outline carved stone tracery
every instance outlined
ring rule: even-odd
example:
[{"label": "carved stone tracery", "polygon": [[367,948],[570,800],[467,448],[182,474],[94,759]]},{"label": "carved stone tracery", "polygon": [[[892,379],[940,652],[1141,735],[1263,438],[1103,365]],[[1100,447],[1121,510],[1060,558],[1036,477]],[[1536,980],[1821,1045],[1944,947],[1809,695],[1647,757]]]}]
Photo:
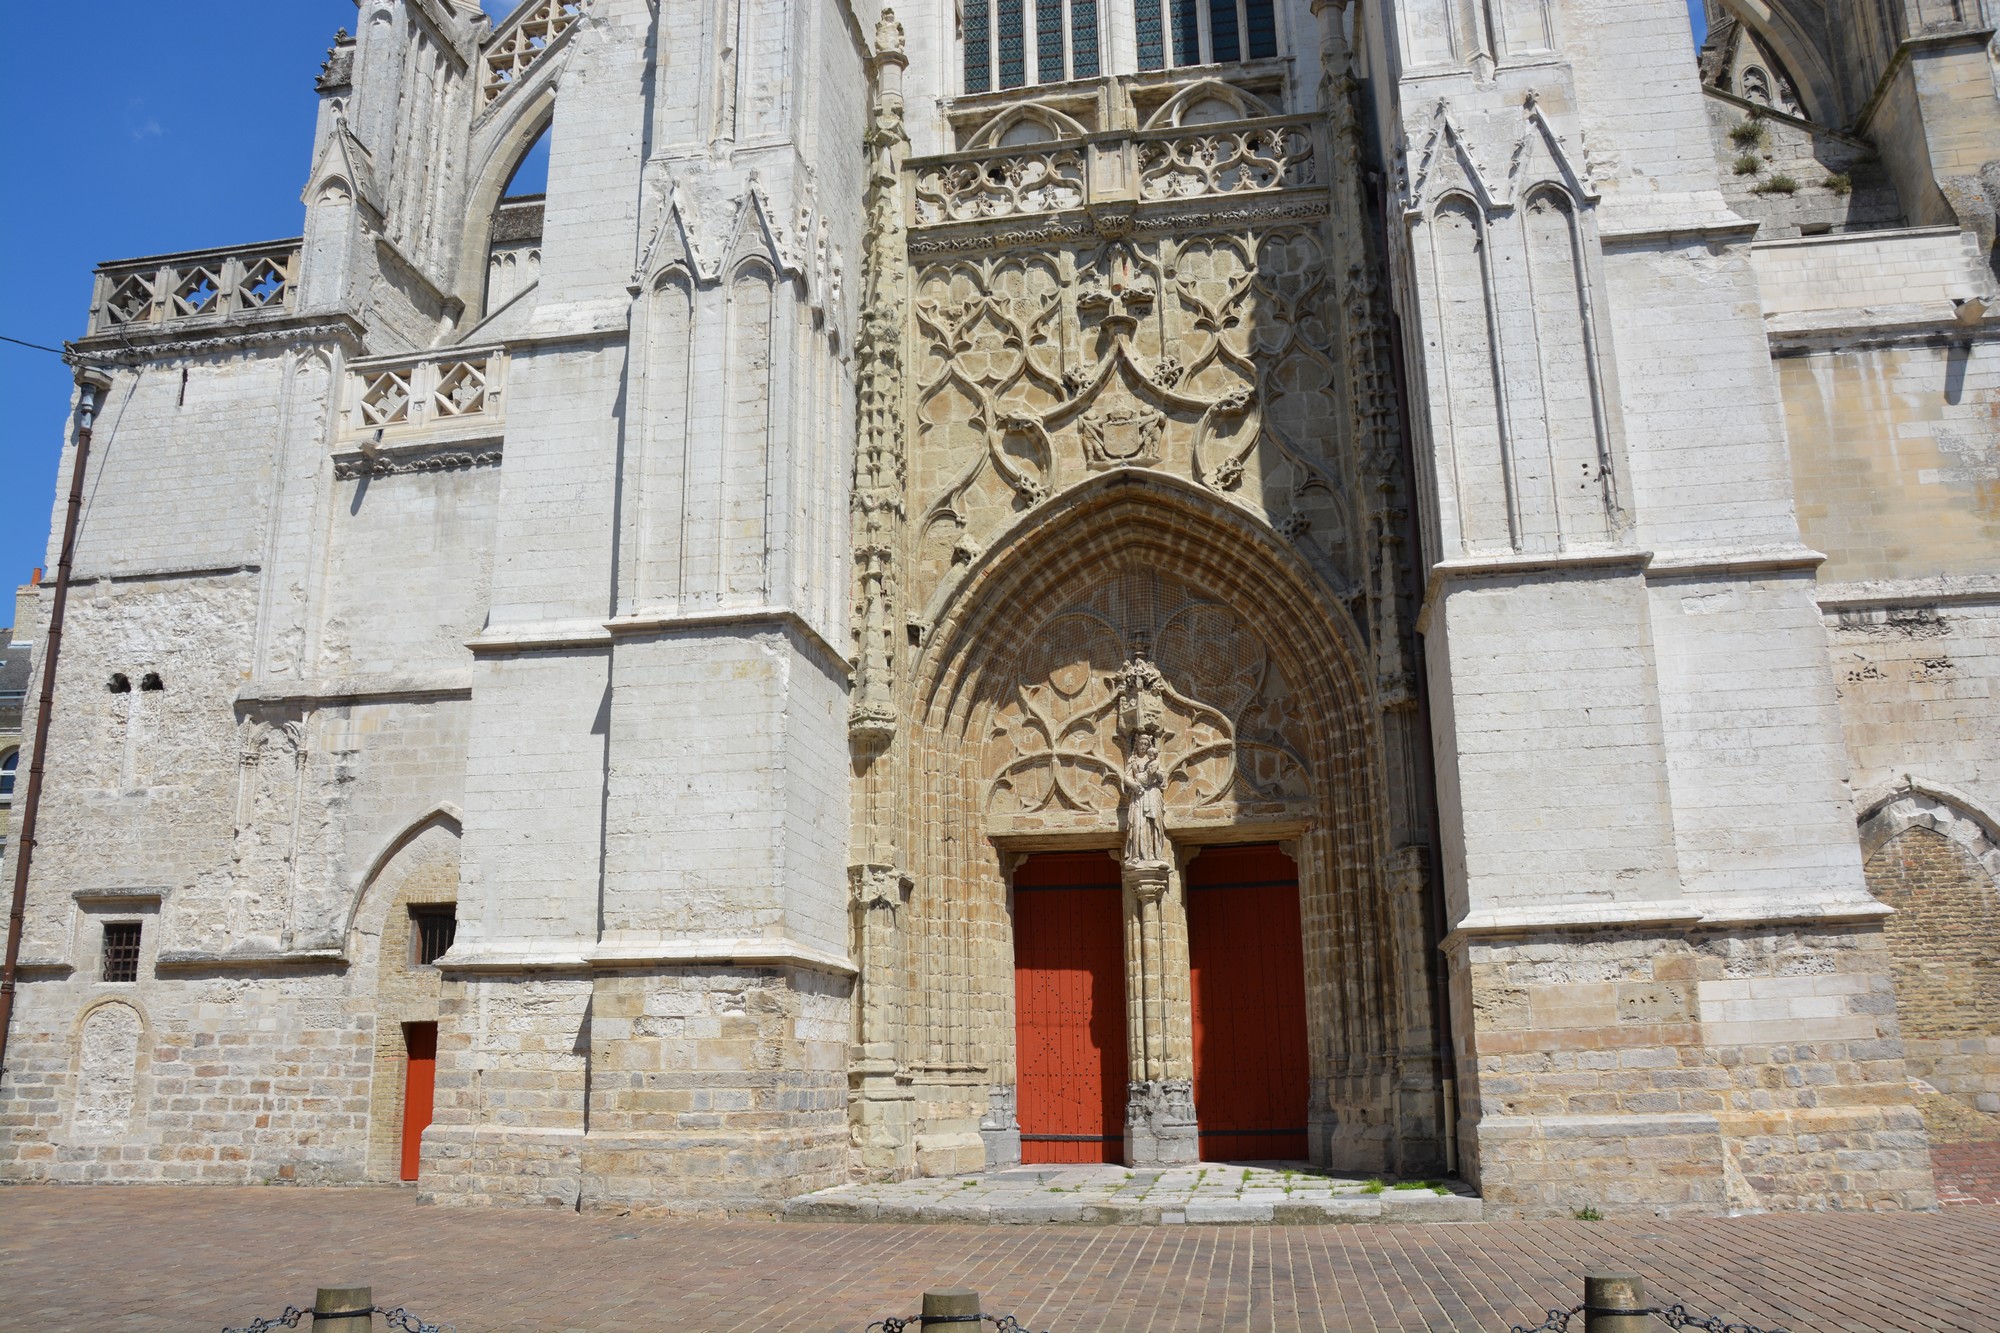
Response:
[{"label": "carved stone tracery", "polygon": [[1016,675],[987,726],[988,779],[984,808],[1016,830],[1113,827],[1128,798],[1132,772],[1143,737],[1150,772],[1156,772],[1161,817],[1177,824],[1220,821],[1247,815],[1277,819],[1301,814],[1312,797],[1298,695],[1262,640],[1235,611],[1176,579],[1132,574],[1097,586],[1041,621],[1014,657]]},{"label": "carved stone tracery", "polygon": [[1130,1081],[1125,1141],[1136,1162],[1193,1161],[1197,1151],[1185,920],[1177,865],[1191,842],[1285,836],[1301,870],[1314,1048],[1313,1144],[1326,1161],[1374,1162],[1366,1136],[1388,1134],[1399,1019],[1392,984],[1395,925],[1375,887],[1389,828],[1382,820],[1382,707],[1407,703],[1408,570],[1401,442],[1379,257],[1363,195],[1351,83],[1331,79],[1333,117],[1284,117],[1245,103],[1236,123],[1151,123],[1132,137],[1003,144],[977,136],[963,152],[909,163],[893,216],[886,172],[907,141],[870,138],[876,169],[864,314],[885,346],[859,355],[863,412],[856,477],[856,705],[849,722],[864,821],[901,816],[898,854],[871,840],[873,865],[908,864],[914,888],[902,909],[877,894],[861,919],[896,923],[905,990],[898,1079],[915,1099],[918,1170],[961,1170],[1015,1159],[1008,868],[1022,847],[1103,846],[1124,864]]},{"label": "carved stone tracery", "polygon": [[1289,534],[1335,587],[1358,581],[1365,564],[1353,526],[1336,324],[1324,310],[1329,298],[1323,241],[1310,229],[1283,227],[1266,232],[1230,231],[1008,252],[929,265],[915,279],[915,605],[933,604],[961,546],[989,549],[1026,510],[1095,472],[1124,467],[1160,468],[1190,478],[1258,514],[1270,527]]}]

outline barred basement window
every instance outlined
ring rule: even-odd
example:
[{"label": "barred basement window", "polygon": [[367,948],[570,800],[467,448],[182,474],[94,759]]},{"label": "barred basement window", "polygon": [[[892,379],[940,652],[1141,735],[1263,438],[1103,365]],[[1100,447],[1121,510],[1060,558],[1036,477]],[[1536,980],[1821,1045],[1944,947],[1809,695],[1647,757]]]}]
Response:
[{"label": "barred basement window", "polygon": [[1030,82],[1051,83],[1094,77],[1100,73],[1100,46],[1098,26],[1098,0],[1032,0],[1035,16],[1030,34],[1027,7],[1031,0],[967,0],[963,23],[965,92],[975,93],[1020,87]]},{"label": "barred basement window", "polygon": [[103,930],[103,947],[100,980],[106,982],[136,982],[138,977],[141,931],[141,923],[105,923]]},{"label": "barred basement window", "polygon": [[1278,46],[1274,0],[1137,0],[1136,25],[1139,65],[1143,71],[1165,68],[1171,47],[1171,64],[1176,67],[1276,57]]},{"label": "barred basement window", "polygon": [[438,905],[414,905],[410,907],[414,960],[417,965],[430,965],[450,949],[455,937],[455,904]]}]

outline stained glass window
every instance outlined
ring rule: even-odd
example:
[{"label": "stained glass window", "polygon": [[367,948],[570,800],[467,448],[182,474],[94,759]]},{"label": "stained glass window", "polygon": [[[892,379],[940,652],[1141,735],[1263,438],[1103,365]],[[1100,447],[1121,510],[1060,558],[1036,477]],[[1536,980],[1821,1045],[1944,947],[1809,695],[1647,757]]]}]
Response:
[{"label": "stained glass window", "polygon": [[1062,0],[1037,0],[1037,80],[1044,83],[1059,82],[1065,78],[1063,14]]},{"label": "stained glass window", "polygon": [[[1105,0],[963,0],[964,92],[975,93],[1098,77],[1107,71],[1100,22]],[[1152,70],[1277,57],[1278,50],[1276,0],[1132,0],[1138,69]]]},{"label": "stained glass window", "polygon": [[1164,67],[1163,28],[1161,6],[1163,0],[1137,0],[1136,25],[1139,65],[1142,70],[1156,70]]},{"label": "stained glass window", "polygon": [[[1246,10],[1249,54],[1252,59],[1275,58],[1278,53],[1275,14],[1273,0],[1246,0]],[[1217,60],[1226,58],[1217,53]]]},{"label": "stained glass window", "polygon": [[1233,62],[1241,59],[1237,22],[1236,0],[1210,0],[1210,24],[1212,59],[1216,62]]},{"label": "stained glass window", "polygon": [[1199,20],[1197,0],[1168,0],[1171,6],[1174,56],[1174,63],[1177,67],[1201,63]]},{"label": "stained glass window", "polygon": [[987,0],[974,0],[965,9],[964,30],[965,92],[972,93],[988,91],[991,85],[989,37],[989,6]]},{"label": "stained glass window", "polygon": [[1096,0],[1070,0],[1072,32],[1072,78],[1089,78],[1099,75],[1099,44]]},{"label": "stained glass window", "polygon": [[1026,41],[1024,0],[998,0],[998,20],[997,29],[999,64],[999,86],[1004,89],[1022,86],[1026,81]]}]

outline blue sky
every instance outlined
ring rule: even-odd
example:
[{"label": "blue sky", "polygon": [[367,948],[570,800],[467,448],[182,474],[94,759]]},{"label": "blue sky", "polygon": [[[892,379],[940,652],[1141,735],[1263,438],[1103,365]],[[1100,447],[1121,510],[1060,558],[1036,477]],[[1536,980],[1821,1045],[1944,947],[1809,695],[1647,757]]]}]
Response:
[{"label": "blue sky", "polygon": [[[0,138],[0,179],[11,181],[10,206],[0,210],[0,252],[9,256],[7,280],[0,285],[0,335],[53,346],[82,334],[94,265],[105,260],[298,235],[316,101],[313,79],[336,29],[355,23],[354,0],[203,0],[199,5],[148,0],[93,0],[87,5],[9,4],[6,77],[0,80],[0,111],[13,130]],[[0,624],[12,617],[8,590],[44,562],[56,467],[69,400],[70,373],[53,354],[0,344]],[[481,0],[496,18],[513,9],[515,0]],[[1699,31],[1699,0],[1688,0]]]}]

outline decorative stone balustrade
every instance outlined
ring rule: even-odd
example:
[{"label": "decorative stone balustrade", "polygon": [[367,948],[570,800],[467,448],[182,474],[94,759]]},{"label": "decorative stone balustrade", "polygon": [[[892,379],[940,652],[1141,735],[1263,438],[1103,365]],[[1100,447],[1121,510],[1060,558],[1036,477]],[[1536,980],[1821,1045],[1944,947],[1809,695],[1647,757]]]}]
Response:
[{"label": "decorative stone balustrade", "polygon": [[1149,200],[1224,195],[1319,185],[1315,132],[1309,119],[1259,121],[1236,126],[1206,126],[1142,132],[1134,137],[1134,154],[1142,199]]},{"label": "decorative stone balustrade", "polygon": [[445,356],[374,358],[350,365],[342,421],[344,438],[369,437],[388,432],[403,433],[459,425],[476,428],[478,433],[499,430],[506,357],[497,349],[457,349]]},{"label": "decorative stone balustrade", "polygon": [[248,317],[292,311],[295,304],[294,285],[301,243],[297,238],[244,247],[197,251],[108,263],[98,268],[91,317],[91,333],[130,332],[183,322],[206,321],[221,324]]},{"label": "decorative stone balustrade", "polygon": [[485,44],[484,69],[481,85],[481,107],[491,106],[514,85],[524,80],[532,68],[549,52],[580,17],[585,0],[529,0],[492,31]]},{"label": "decorative stone balustrade", "polygon": [[1316,116],[1288,116],[1100,135],[1089,138],[983,149],[912,160],[912,225],[925,227],[1055,213],[1102,204],[1168,202],[1324,187],[1322,129]]}]

